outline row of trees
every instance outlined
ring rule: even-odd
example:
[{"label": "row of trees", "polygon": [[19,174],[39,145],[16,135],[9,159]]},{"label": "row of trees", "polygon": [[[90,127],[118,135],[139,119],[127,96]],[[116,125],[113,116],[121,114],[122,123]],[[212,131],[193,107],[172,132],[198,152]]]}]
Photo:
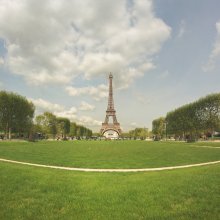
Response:
[{"label": "row of trees", "polygon": [[50,112],[45,112],[41,115],[38,115],[35,120],[36,121],[35,128],[35,132],[44,134],[45,135],[49,137],[54,138],[58,137],[62,139],[66,139],[68,135],[70,137],[75,137],[80,138],[78,137],[83,137],[87,138],[92,136],[92,131],[89,129],[83,126],[70,121],[68,118],[58,117]]},{"label": "row of trees", "polygon": [[0,91],[0,130],[1,136],[5,136],[7,139],[11,139],[12,133],[18,137],[26,136],[33,140],[37,133],[45,137],[47,136],[54,138],[58,136],[63,139],[66,139],[67,135],[71,137],[92,137],[92,131],[86,127],[82,126],[70,121],[68,118],[58,117],[53,114],[49,112],[46,112],[41,115],[39,115],[33,120],[34,117],[35,107],[32,102],[28,101],[25,97],[19,95],[11,92]]},{"label": "row of trees", "polygon": [[124,133],[122,134],[122,138],[136,139],[140,139],[143,140],[147,138],[148,136],[149,138],[150,133],[148,129],[149,128],[135,128],[134,130],[130,130],[128,133]]},{"label": "row of trees", "polygon": [[166,133],[169,135],[173,135],[180,138],[185,139],[196,139],[200,136],[209,134],[213,135],[216,131],[220,132],[220,93],[212,94],[198,100],[192,103],[183,106],[174,110],[175,111],[168,112],[165,118],[162,117],[154,120],[152,123],[152,130],[153,134],[158,135],[156,136],[163,137]]}]

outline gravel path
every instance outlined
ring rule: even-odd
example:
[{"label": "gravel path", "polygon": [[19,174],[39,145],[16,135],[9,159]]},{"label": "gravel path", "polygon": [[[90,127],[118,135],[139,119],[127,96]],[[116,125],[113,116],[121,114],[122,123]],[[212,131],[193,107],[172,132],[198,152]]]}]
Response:
[{"label": "gravel path", "polygon": [[19,164],[31,166],[48,168],[64,170],[76,171],[89,172],[119,172],[145,172],[156,171],[171,170],[185,168],[195,167],[209,165],[220,163],[220,159],[219,161],[215,161],[203,163],[195,164],[184,165],[167,167],[151,168],[147,168],[129,169],[105,169],[83,168],[65,167],[60,166],[56,166],[39,164],[30,163],[4,159],[0,157],[0,161],[5,162]]}]

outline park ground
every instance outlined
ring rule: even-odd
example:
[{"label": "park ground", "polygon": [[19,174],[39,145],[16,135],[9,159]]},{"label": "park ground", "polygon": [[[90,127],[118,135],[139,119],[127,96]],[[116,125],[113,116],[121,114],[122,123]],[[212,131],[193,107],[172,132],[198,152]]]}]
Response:
[{"label": "park ground", "polygon": [[[71,171],[56,170],[45,168],[31,167],[23,165],[0,162],[0,219],[220,219],[220,210],[219,206],[220,200],[220,164],[168,171],[133,173],[90,173]],[[191,144],[174,142],[170,143],[166,142],[122,141],[80,141],[72,142],[40,142],[34,143],[0,142],[0,158],[50,165],[95,168],[142,168],[192,164],[220,160],[220,143],[199,143]]]}]

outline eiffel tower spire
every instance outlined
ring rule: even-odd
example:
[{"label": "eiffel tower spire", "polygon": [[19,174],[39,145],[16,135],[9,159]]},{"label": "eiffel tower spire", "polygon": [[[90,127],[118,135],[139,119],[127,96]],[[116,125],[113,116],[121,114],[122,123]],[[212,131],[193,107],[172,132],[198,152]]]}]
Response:
[{"label": "eiffel tower spire", "polygon": [[109,91],[108,104],[108,108],[107,109],[109,110],[114,109],[113,93],[113,91],[112,84],[113,76],[110,72],[109,77]]},{"label": "eiffel tower spire", "polygon": [[[114,108],[113,90],[112,82],[113,80],[113,76],[111,72],[109,75],[109,89],[108,104],[106,112],[106,115],[104,123],[102,123],[101,134],[107,137],[107,138],[111,138],[111,135],[115,137],[114,138],[118,137],[121,133],[120,125],[117,120],[116,116],[116,112]],[[113,123],[109,123],[109,118],[112,117],[113,121]]]}]

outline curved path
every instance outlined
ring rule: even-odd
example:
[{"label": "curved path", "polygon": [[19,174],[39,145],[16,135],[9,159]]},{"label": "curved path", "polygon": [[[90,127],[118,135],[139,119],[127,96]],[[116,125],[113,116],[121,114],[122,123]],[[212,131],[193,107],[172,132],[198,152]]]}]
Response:
[{"label": "curved path", "polygon": [[186,165],[175,166],[167,167],[151,168],[147,168],[129,169],[108,169],[82,168],[67,167],[57,166],[47,165],[30,163],[4,159],[0,157],[0,161],[5,162],[20,164],[31,166],[41,167],[48,168],[64,170],[78,171],[89,172],[147,172],[154,171],[171,170],[185,168],[202,166],[215,164],[220,163],[220,159],[219,161],[215,161],[203,163]]},{"label": "curved path", "polygon": [[205,148],[210,148],[219,149],[220,147],[211,146],[199,145],[189,145],[189,146],[193,147],[197,147],[200,148],[198,147]]}]

